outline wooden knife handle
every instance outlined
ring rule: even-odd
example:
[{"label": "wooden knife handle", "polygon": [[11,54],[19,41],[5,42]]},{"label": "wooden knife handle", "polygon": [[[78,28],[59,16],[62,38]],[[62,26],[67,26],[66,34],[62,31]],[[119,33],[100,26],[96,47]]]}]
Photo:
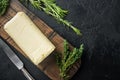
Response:
[{"label": "wooden knife handle", "polygon": [[35,80],[29,73],[25,68],[22,68],[21,70],[25,76],[28,80]]}]

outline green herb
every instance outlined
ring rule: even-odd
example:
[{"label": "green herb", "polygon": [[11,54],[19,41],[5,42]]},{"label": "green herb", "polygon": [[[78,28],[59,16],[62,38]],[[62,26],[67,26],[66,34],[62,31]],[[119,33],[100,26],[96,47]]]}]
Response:
[{"label": "green herb", "polygon": [[6,10],[8,5],[9,5],[9,0],[0,0],[0,16],[4,14]]},{"label": "green herb", "polygon": [[69,46],[66,40],[64,42],[64,51],[61,56],[60,54],[58,55],[57,56],[57,62],[60,72],[61,79],[62,77],[64,80],[68,80],[69,76],[67,75],[67,71],[68,72],[72,65],[73,64],[80,58],[81,58],[83,51],[83,44],[81,44],[79,49],[75,48],[74,47],[73,51],[71,51],[69,50]]},{"label": "green herb", "polygon": [[64,10],[58,6],[56,4],[55,0],[26,0],[28,1],[36,8],[42,10],[46,13],[54,17],[57,21],[62,23],[67,26],[71,28],[77,35],[81,35],[81,34],[80,30],[72,25],[72,23],[66,20],[64,20],[64,17],[67,15],[68,11],[66,10]]}]

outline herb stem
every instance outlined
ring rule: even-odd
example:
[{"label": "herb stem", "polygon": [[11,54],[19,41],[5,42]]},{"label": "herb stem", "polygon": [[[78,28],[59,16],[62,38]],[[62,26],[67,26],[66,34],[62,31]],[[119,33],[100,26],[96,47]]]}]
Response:
[{"label": "herb stem", "polygon": [[30,1],[31,4],[36,8],[40,10],[42,10],[46,13],[54,17],[57,21],[62,23],[66,26],[67,26],[73,30],[77,35],[82,35],[82,34],[79,29],[73,26],[72,23],[67,20],[64,19],[68,12],[67,10],[64,10],[58,6],[56,4],[55,0],[27,0]]},{"label": "herb stem", "polygon": [[[64,44],[64,51],[61,55],[60,57],[58,54],[57,59],[58,62],[56,62],[60,65],[58,65],[59,67],[61,79],[62,77],[64,80],[68,80],[69,76],[68,77],[67,73],[74,63],[80,58],[81,58],[83,51],[83,44],[81,44],[79,49],[75,48],[71,51],[70,50],[67,42],[65,39]],[[58,61],[58,59],[59,59],[59,60]]]}]

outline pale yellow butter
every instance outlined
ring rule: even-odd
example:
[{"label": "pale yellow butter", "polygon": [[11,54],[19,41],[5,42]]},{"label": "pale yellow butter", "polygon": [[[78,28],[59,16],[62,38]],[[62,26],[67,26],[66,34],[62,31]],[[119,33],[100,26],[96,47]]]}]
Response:
[{"label": "pale yellow butter", "polygon": [[30,59],[35,65],[37,65],[45,59],[55,48],[55,47],[44,35],[36,26],[29,18],[24,12],[18,12],[10,21],[5,24],[4,29],[16,43],[24,52]]}]

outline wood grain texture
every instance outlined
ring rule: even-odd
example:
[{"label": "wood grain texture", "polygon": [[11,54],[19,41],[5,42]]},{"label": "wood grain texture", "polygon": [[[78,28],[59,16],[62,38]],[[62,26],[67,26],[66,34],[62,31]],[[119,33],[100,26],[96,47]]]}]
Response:
[{"label": "wood grain texture", "polygon": [[[56,47],[55,51],[49,56],[41,63],[38,65],[37,66],[38,68],[44,72],[47,76],[53,80],[62,80],[59,75],[59,70],[56,64],[55,55],[57,53],[62,53],[63,49],[63,41],[64,39],[60,36],[40,19],[28,10],[17,0],[11,0],[10,5],[5,15],[1,17],[0,18],[0,36],[6,40],[6,41],[20,52],[27,58],[28,58],[24,53],[16,44],[4,30],[3,28],[5,23],[11,19],[17,12],[22,11],[26,13],[36,25],[44,34]],[[80,66],[81,62],[81,60],[80,60],[74,64],[70,70],[68,74],[69,74],[70,78],[76,73]]]}]

